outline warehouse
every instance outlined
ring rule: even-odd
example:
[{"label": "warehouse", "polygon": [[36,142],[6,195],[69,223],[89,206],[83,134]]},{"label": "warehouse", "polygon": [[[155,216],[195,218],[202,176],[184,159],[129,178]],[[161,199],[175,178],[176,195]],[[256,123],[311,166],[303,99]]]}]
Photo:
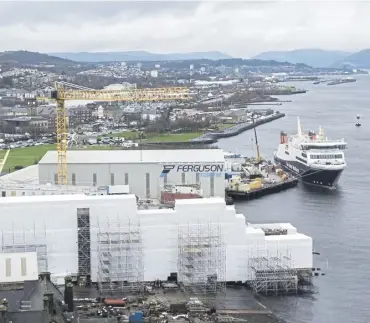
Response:
[{"label": "warehouse", "polygon": [[[241,214],[237,214],[234,206],[227,206],[223,198],[213,198],[178,200],[174,209],[137,210],[136,197],[132,195],[105,195],[101,196],[69,195],[11,197],[0,198],[1,243],[3,252],[37,251],[38,268],[40,272],[50,271],[54,280],[62,279],[66,274],[91,277],[92,282],[117,281],[143,281],[166,280],[171,273],[176,273],[181,281],[185,276],[184,271],[190,267],[184,264],[189,248],[184,246],[197,245],[197,256],[202,254],[201,247],[207,244],[219,252],[210,253],[211,259],[198,263],[210,267],[197,269],[198,276],[195,280],[205,279],[212,272],[217,274],[218,280],[227,281],[247,281],[253,276],[252,268],[247,266],[251,259],[257,260],[280,255],[286,259],[290,258],[290,264],[283,265],[298,269],[312,269],[312,238],[299,233],[291,224],[269,224],[259,225],[245,224],[245,217]],[[117,254],[131,252],[125,257],[114,258],[114,248],[121,248]],[[105,269],[106,263],[110,263],[109,278]],[[204,239],[208,243],[198,242]],[[106,259],[108,253],[112,258]],[[118,239],[125,243],[117,243]],[[199,274],[203,271],[205,277]],[[110,251],[104,252],[107,247]]]},{"label": "warehouse", "polygon": [[[159,199],[164,189],[173,186],[191,186],[198,190],[203,197],[224,197],[225,193],[224,174],[225,163],[223,149],[184,149],[180,150],[140,150],[80,151],[68,151],[67,155],[68,171],[68,185],[87,186],[129,185],[131,192],[141,198]],[[48,183],[55,184],[57,180],[57,151],[48,151],[39,163],[39,183],[44,184]]]}]

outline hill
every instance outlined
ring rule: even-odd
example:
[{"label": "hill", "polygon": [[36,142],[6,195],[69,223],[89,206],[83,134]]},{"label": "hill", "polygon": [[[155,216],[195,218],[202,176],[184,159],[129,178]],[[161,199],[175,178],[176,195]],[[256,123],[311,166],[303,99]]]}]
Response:
[{"label": "hill", "polygon": [[284,62],[287,61],[295,64],[302,63],[314,67],[318,67],[324,68],[333,66],[337,62],[341,61],[352,53],[341,51],[326,50],[318,49],[296,49],[298,50],[284,51],[273,51],[265,52],[261,53],[254,57],[256,59],[268,60],[272,60]]},{"label": "hill", "polygon": [[370,68],[370,49],[365,49],[360,51],[349,55],[342,59],[337,61],[333,66],[336,67],[340,67],[347,66],[355,68]]},{"label": "hill", "polygon": [[308,66],[304,64],[294,64],[287,62],[282,62],[252,59],[231,58],[231,59],[210,60],[208,59],[191,60],[169,61],[146,61],[142,62],[142,67],[145,69],[149,69],[153,67],[153,64],[160,63],[162,68],[177,69],[188,69],[190,64],[192,64],[196,70],[204,66],[215,67],[219,67],[224,66],[233,68],[236,67],[241,67],[245,69],[249,69],[250,71],[269,72],[282,72],[296,70],[301,70],[299,71],[308,70],[312,71],[312,67]]},{"label": "hill", "polygon": [[22,51],[6,51],[4,52],[0,52],[0,63],[11,63],[21,65],[69,65],[74,63],[72,61],[49,55],[36,52]]},{"label": "hill", "polygon": [[160,61],[183,60],[208,59],[215,60],[232,58],[229,55],[216,51],[187,53],[159,54],[152,53],[144,51],[128,51],[124,52],[120,51],[121,52],[85,52],[73,53],[69,52],[61,53],[51,53],[50,55],[74,61],[81,62],[100,62],[123,61]]}]

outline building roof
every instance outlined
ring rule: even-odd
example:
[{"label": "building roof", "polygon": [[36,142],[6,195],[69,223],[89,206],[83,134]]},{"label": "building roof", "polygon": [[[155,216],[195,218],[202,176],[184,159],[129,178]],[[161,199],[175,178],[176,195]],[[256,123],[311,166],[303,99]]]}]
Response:
[{"label": "building roof", "polygon": [[[67,162],[70,164],[106,164],[143,163],[217,163],[224,162],[224,155],[222,149],[179,149],[177,150],[121,150],[101,151],[97,150],[77,151],[68,151],[67,156]],[[48,151],[40,161],[39,164],[57,164],[57,151]]]},{"label": "building roof", "polygon": [[75,194],[71,195],[48,195],[26,196],[13,196],[0,198],[0,205],[9,204],[29,203],[50,202],[50,203],[64,201],[68,202],[71,201],[87,201],[114,200],[132,200],[136,205],[136,198],[134,194],[112,195],[104,195],[90,196],[83,194]]},{"label": "building roof", "polygon": [[2,176],[0,176],[0,186],[3,184],[38,184],[38,165],[32,165],[11,173],[6,174]]}]

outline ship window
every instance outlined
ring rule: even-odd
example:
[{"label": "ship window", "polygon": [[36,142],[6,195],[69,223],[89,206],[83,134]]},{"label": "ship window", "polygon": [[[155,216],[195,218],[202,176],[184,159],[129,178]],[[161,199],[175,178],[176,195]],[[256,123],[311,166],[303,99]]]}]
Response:
[{"label": "ship window", "polygon": [[307,154],[306,153],[302,153],[302,157],[307,158]]},{"label": "ship window", "polygon": [[304,150],[314,149],[317,150],[317,149],[321,150],[334,149],[338,149],[342,150],[346,148],[346,146],[344,145],[338,145],[322,146],[317,146],[309,145],[307,146],[302,146],[300,147]]},{"label": "ship window", "polygon": [[305,161],[304,159],[297,156],[296,159],[303,163],[306,163],[306,159]]},{"label": "ship window", "polygon": [[332,154],[328,155],[310,155],[310,158],[313,159],[342,159],[343,157],[343,155],[341,154]]},{"label": "ship window", "polygon": [[285,151],[285,154],[289,155],[289,152]]}]

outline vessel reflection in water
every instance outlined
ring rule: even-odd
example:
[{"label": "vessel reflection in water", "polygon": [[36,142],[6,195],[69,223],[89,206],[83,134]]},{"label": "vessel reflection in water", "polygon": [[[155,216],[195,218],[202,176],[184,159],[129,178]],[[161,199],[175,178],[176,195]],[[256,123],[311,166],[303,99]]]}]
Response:
[{"label": "vessel reflection in water", "polygon": [[288,137],[286,133],[282,131],[278,149],[274,155],[275,162],[279,164],[285,169],[299,176],[304,183],[332,188],[336,187],[341,174],[343,170],[347,165],[345,160],[344,151],[346,144],[343,139],[339,140],[330,140],[324,136],[324,132],[321,126],[317,136],[314,131],[309,131],[307,135],[302,133],[299,117],[298,120],[298,134]]}]

